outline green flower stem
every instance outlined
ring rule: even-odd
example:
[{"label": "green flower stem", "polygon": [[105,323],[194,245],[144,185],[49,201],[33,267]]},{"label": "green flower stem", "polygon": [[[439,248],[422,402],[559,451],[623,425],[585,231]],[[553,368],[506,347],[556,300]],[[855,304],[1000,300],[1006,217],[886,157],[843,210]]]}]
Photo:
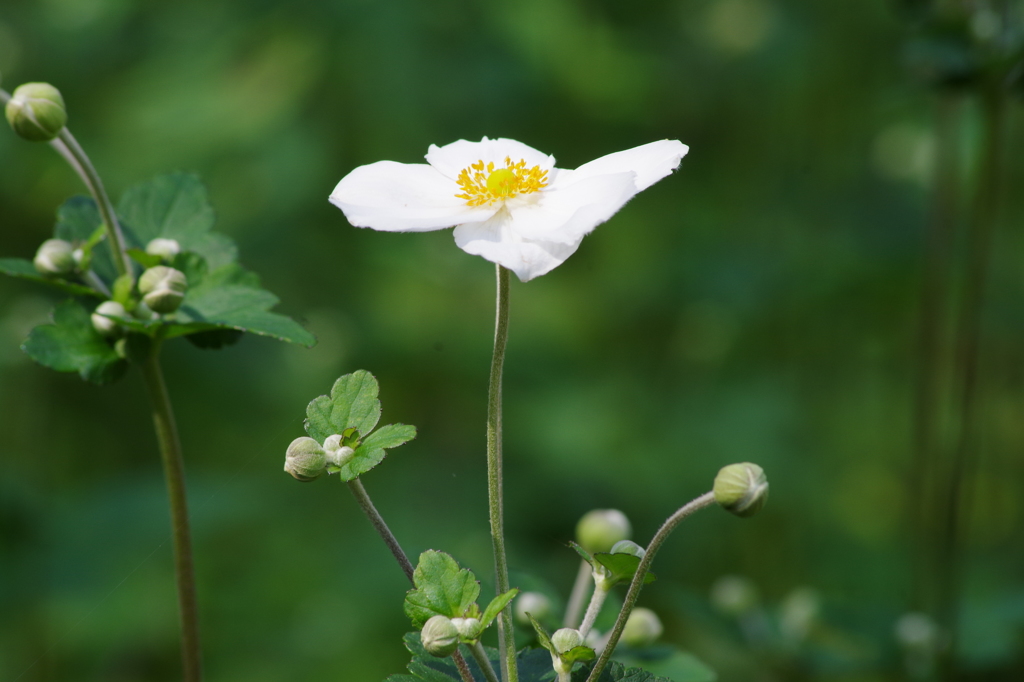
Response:
[{"label": "green flower stem", "polygon": [[571,671],[559,671],[557,674],[557,682],[571,682]]},{"label": "green flower stem", "polygon": [[644,578],[657,552],[668,536],[682,520],[697,511],[715,503],[714,492],[708,492],[687,503],[667,519],[652,539],[639,565],[627,592],[623,606],[616,620],[614,627],[598,660],[587,679],[587,682],[596,682],[610,659],[638,597],[644,582]]},{"label": "green flower stem", "polygon": [[[374,505],[359,478],[355,478],[347,483],[358,503],[399,564],[410,583],[414,584],[414,568],[398,541]],[[453,658],[464,682],[476,682],[463,656],[456,650],[453,654]]]},{"label": "green flower stem", "polygon": [[124,239],[118,219],[100,178],[88,157],[66,126],[52,145],[67,157],[57,144],[58,139],[66,148],[67,152],[77,162],[71,164],[93,195],[107,230],[114,261],[120,275],[132,274],[131,262],[127,256]]},{"label": "green flower stem", "polygon": [[579,628],[580,634],[585,638],[592,628],[595,621],[598,616],[608,594],[609,588],[605,587],[599,582],[597,582],[583,621]]},{"label": "green flower stem", "polygon": [[[502,372],[508,336],[509,296],[509,270],[496,264],[497,294],[495,339],[489,382],[487,428],[487,465],[490,524],[495,565],[497,594],[503,594],[509,590],[509,584],[503,525],[502,448]],[[511,605],[505,607],[498,618],[499,649],[501,656],[502,679],[506,682],[518,682],[518,675]]]},{"label": "green flower stem", "polygon": [[82,277],[89,285],[108,298],[112,296],[110,291],[105,284],[94,271],[90,270],[82,274]]},{"label": "green flower stem", "polygon": [[176,578],[182,634],[183,682],[199,682],[202,678],[200,641],[198,623],[198,612],[181,445],[168,392],[161,368],[159,357],[162,339],[158,337],[154,340],[148,356],[142,367],[143,376],[150,398],[155,428],[162,458],[170,505]]},{"label": "green flower stem", "polygon": [[487,682],[499,682],[497,675],[486,654],[481,643],[478,640],[470,646],[470,650],[474,658],[483,672]]},{"label": "green flower stem", "polygon": [[592,568],[587,561],[581,560],[579,570],[567,605],[563,622],[563,627],[575,628],[579,623],[584,600],[586,596],[586,592],[592,581]]}]

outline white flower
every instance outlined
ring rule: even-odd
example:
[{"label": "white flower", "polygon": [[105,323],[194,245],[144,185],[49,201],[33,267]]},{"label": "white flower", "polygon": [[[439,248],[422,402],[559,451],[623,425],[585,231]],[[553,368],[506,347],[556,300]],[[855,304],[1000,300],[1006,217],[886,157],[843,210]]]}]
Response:
[{"label": "white flower", "polygon": [[431,145],[426,156],[427,164],[406,164],[384,161],[358,167],[342,179],[331,194],[330,201],[341,209],[352,225],[384,231],[412,232],[434,230],[455,226],[454,237],[459,248],[513,270],[523,282],[551,271],[576,251],[585,235],[616,213],[629,199],[675,170],[689,148],[677,140],[663,140],[601,157],[574,170],[555,169],[555,159],[513,139],[484,139],[479,142],[458,141],[442,147]]}]

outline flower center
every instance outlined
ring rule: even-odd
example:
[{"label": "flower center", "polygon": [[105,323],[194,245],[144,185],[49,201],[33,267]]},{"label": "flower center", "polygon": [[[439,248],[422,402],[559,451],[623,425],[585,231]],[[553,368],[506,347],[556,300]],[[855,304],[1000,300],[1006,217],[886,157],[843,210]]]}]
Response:
[{"label": "flower center", "polygon": [[506,157],[504,168],[496,168],[493,162],[485,163],[481,160],[463,169],[456,180],[463,193],[455,194],[457,198],[464,199],[469,206],[478,206],[539,191],[547,185],[547,171],[542,171],[538,165],[528,169],[524,160],[514,163],[510,157]]}]

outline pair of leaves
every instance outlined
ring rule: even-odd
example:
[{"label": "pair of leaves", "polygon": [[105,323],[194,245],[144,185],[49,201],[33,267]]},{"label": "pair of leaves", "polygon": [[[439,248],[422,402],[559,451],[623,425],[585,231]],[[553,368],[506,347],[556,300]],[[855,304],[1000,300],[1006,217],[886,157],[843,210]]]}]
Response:
[{"label": "pair of leaves", "polygon": [[386,425],[373,432],[381,416],[378,382],[373,375],[363,369],[341,377],[334,383],[330,395],[320,396],[309,403],[306,411],[307,417],[304,424],[307,434],[322,445],[329,436],[337,434],[347,436],[346,443],[354,436],[354,453],[351,458],[338,472],[342,481],[351,481],[379,464],[385,457],[388,449],[399,446],[416,437],[416,426],[401,424]]},{"label": "pair of leaves", "polygon": [[[627,583],[632,581],[641,562],[641,558],[629,553],[616,553],[600,552],[592,555],[575,542],[570,542],[570,546],[595,570],[600,567],[608,574],[614,583]],[[656,580],[656,576],[648,570],[644,577],[644,584],[648,584]]]},{"label": "pair of leaves", "polygon": [[469,617],[480,619],[482,629],[486,629],[519,592],[514,588],[495,597],[481,613],[476,601],[480,593],[479,583],[469,569],[460,568],[455,559],[446,553],[434,550],[429,550],[422,553],[414,573],[414,589],[407,592],[403,608],[415,627],[420,628],[431,617],[438,615],[450,618]]}]

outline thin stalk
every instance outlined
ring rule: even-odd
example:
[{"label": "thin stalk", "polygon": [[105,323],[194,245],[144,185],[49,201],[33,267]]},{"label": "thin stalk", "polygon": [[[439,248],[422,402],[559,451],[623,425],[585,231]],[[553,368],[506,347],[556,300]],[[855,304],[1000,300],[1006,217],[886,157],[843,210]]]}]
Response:
[{"label": "thin stalk", "polygon": [[563,627],[575,628],[579,623],[584,601],[587,590],[592,581],[592,569],[589,563],[585,560],[581,560],[580,566],[570,597],[566,610],[563,623]]},{"label": "thin stalk", "polygon": [[[509,271],[500,265],[496,265],[497,291],[495,338],[490,375],[488,403],[487,432],[487,468],[490,524],[495,565],[497,594],[503,594],[509,590],[509,584],[503,525],[502,446],[502,372],[508,336],[509,296]],[[499,614],[498,623],[499,649],[501,656],[502,679],[506,682],[518,682],[518,675],[511,608],[510,604]]]},{"label": "thin stalk", "polygon": [[954,663],[953,654],[956,645],[964,527],[970,512],[965,485],[970,478],[977,460],[976,447],[979,359],[982,310],[989,270],[997,213],[1004,120],[1005,97],[998,82],[982,92],[981,101],[984,117],[985,138],[982,149],[977,191],[974,198],[963,306],[957,332],[957,349],[959,432],[949,473],[944,535],[945,539],[939,559],[941,568],[939,590],[941,601],[940,618],[949,633],[950,645],[942,667],[945,679],[952,679]]},{"label": "thin stalk", "polygon": [[156,338],[142,369],[144,381],[150,397],[154,422],[166,479],[171,515],[175,570],[182,635],[183,681],[188,682],[199,682],[202,678],[200,641],[198,623],[198,612],[182,453],[181,445],[168,392],[161,368],[159,357],[162,339]]},{"label": "thin stalk", "polygon": [[78,173],[94,197],[107,230],[114,261],[120,275],[130,274],[132,270],[131,263],[126,252],[124,238],[118,219],[100,178],[85,152],[68,129],[64,127],[57,138],[66,146],[67,150],[78,164],[71,164]]},{"label": "thin stalk", "polygon": [[[410,583],[414,585],[414,568],[398,541],[374,505],[359,478],[355,478],[347,483],[358,503],[399,564]],[[464,682],[475,682],[471,672],[462,654],[457,649],[452,655],[461,676]]]},{"label": "thin stalk", "polygon": [[483,648],[479,640],[469,647],[474,658],[483,672],[487,682],[499,682],[497,675]]},{"label": "thin stalk", "polygon": [[112,296],[110,291],[105,284],[94,271],[88,269],[82,276],[85,281],[100,293],[109,298]]},{"label": "thin stalk", "polygon": [[644,578],[657,552],[670,534],[681,521],[695,512],[715,503],[714,492],[708,492],[694,499],[679,509],[666,520],[650,542],[627,591],[623,607],[618,616],[610,636],[597,662],[587,678],[587,682],[596,682],[610,659],[638,597],[644,582]]},{"label": "thin stalk", "polygon": [[595,621],[608,594],[609,590],[605,588],[598,582],[595,586],[595,588],[582,623],[579,629],[580,634],[585,638],[592,628]]}]

